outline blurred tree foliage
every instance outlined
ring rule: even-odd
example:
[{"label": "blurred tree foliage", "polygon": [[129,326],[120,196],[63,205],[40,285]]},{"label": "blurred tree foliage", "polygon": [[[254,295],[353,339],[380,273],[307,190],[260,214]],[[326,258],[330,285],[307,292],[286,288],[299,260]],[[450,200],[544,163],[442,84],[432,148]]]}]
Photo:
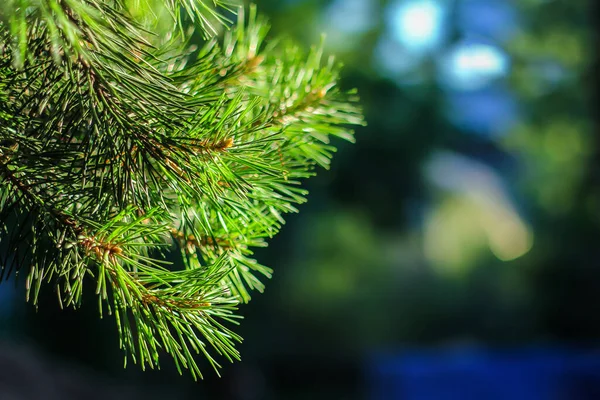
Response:
[{"label": "blurred tree foliage", "polygon": [[[370,125],[358,132],[358,147],[342,147],[332,175],[312,183],[312,194],[322,199],[311,215],[295,219],[287,232],[301,228],[303,233],[289,234],[285,243],[297,251],[278,256],[279,262],[291,264],[281,274],[286,284],[273,297],[286,299],[285,315],[292,331],[311,332],[310,339],[297,340],[309,347],[321,342],[327,349],[338,346],[340,351],[395,347],[405,345],[474,341],[488,343],[527,343],[533,341],[594,339],[600,334],[600,325],[594,317],[600,306],[600,273],[596,242],[600,228],[597,141],[591,91],[596,79],[591,69],[596,60],[597,34],[593,31],[591,2],[558,0],[547,2],[533,0],[513,3],[520,24],[514,35],[500,44],[511,60],[511,71],[502,83],[517,101],[520,117],[504,134],[489,138],[470,134],[447,118],[446,91],[434,66],[436,56],[462,39],[465,33],[455,24],[456,10],[449,10],[450,25],[454,28],[441,49],[405,75],[422,74],[418,84],[398,84],[381,75],[372,62],[375,45],[384,30],[388,3],[374,1],[377,19],[370,30],[352,38],[352,45],[343,48],[347,84],[359,87]],[[478,250],[456,270],[439,270],[423,252],[423,236],[428,212],[440,209],[457,197],[431,185],[422,173],[430,157],[441,149],[487,165],[500,177],[510,199],[533,233],[533,245],[528,253],[512,261],[500,261],[490,250]],[[321,11],[333,2],[265,2],[276,16],[276,28],[292,32],[305,41],[311,41],[313,32],[328,26]],[[465,220],[455,220],[451,233],[456,234],[476,217],[471,208],[467,208]],[[464,252],[473,243],[458,243]],[[316,29],[305,29],[311,23]]]}]

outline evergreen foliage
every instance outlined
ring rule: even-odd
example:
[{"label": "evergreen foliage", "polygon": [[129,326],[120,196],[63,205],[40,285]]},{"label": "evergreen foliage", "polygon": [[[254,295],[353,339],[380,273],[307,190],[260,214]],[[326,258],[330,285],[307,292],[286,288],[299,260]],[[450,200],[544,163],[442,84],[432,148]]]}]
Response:
[{"label": "evergreen foliage", "polygon": [[[282,227],[284,215],[306,200],[300,181],[314,174],[315,166],[327,167],[335,149],[330,143],[331,136],[353,140],[348,124],[363,124],[354,93],[343,92],[336,86],[340,67],[317,46],[307,54],[288,40],[267,38],[269,26],[252,5],[246,14],[229,0],[3,0],[0,15],[0,279],[5,280],[12,274],[25,278],[26,298],[35,305],[41,288],[52,284],[62,307],[81,307],[84,285],[97,294],[100,313],[114,315],[125,354],[142,367],[157,368],[162,351],[171,354],[179,370],[188,369],[195,378],[203,376],[193,356],[200,352],[218,369],[219,359],[239,360],[235,344],[242,339],[230,328],[238,322],[237,305],[250,299],[250,291],[263,289],[263,281],[272,271],[252,258],[253,248],[260,247]],[[237,13],[238,24],[231,28],[227,17]],[[204,38],[199,49],[192,44],[200,34]],[[173,261],[172,253],[179,253],[181,261]]]}]

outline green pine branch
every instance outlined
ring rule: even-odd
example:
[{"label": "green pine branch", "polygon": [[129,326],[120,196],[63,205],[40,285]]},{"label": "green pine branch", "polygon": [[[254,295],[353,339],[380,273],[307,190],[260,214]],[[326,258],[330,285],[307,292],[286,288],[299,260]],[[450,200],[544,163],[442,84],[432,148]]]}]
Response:
[{"label": "green pine branch", "polygon": [[[355,95],[338,89],[339,65],[332,59],[323,60],[322,46],[313,48],[308,55],[290,41],[268,38],[269,24],[250,6],[248,15],[238,8],[238,22],[220,37],[218,26],[226,25],[235,4],[229,1],[175,0],[130,3],[124,0],[10,0],[0,13],[0,279],[25,276],[26,298],[37,306],[39,291],[51,284],[62,307],[82,307],[83,286],[93,284],[101,315],[114,315],[126,356],[143,367],[157,368],[162,352],[170,353],[180,371],[187,368],[195,378],[202,376],[193,355],[202,353],[217,370],[217,358],[240,359],[234,344],[242,340],[230,329],[240,319],[235,313],[238,303],[250,301],[251,291],[262,291],[273,270],[253,260],[253,249],[265,246],[284,224],[284,217],[307,199],[301,182],[314,174],[316,166],[327,168],[335,148],[329,138],[354,139],[349,125],[363,124]],[[191,43],[195,26],[207,39],[199,49]],[[181,263],[169,264],[164,255],[173,252],[181,253]],[[150,34],[166,19],[166,35]]]}]

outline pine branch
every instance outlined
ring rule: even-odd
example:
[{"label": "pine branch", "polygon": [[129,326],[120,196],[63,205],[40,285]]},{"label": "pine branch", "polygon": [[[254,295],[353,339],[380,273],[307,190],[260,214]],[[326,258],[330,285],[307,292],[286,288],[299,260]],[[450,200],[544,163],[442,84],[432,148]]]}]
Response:
[{"label": "pine branch", "polygon": [[[0,279],[26,272],[27,299],[37,305],[39,291],[47,284],[54,284],[61,306],[80,307],[84,282],[95,281],[101,316],[104,310],[115,316],[123,349],[137,364],[156,368],[162,351],[171,354],[179,370],[189,369],[194,377],[202,377],[192,353],[202,353],[216,369],[219,365],[213,353],[232,361],[240,358],[234,344],[242,340],[225,325],[237,324],[236,305],[250,300],[250,292],[263,290],[262,278],[270,278],[272,271],[252,258],[254,249],[263,246],[283,225],[285,215],[307,200],[301,181],[313,175],[315,166],[327,167],[335,148],[329,144],[331,135],[353,141],[347,124],[363,124],[354,95],[337,89],[339,68],[331,58],[324,63],[321,48],[315,48],[306,56],[297,46],[281,40],[264,43],[270,28],[254,7],[238,11],[238,24],[221,38],[213,37],[198,50],[188,44],[192,33],[183,27],[194,22],[209,36],[215,34],[233,5],[227,1],[181,0],[149,1],[147,5],[157,15],[166,8],[172,21],[165,41],[151,35],[123,0],[9,0],[0,17]],[[162,261],[169,251],[180,251],[182,268]]]}]

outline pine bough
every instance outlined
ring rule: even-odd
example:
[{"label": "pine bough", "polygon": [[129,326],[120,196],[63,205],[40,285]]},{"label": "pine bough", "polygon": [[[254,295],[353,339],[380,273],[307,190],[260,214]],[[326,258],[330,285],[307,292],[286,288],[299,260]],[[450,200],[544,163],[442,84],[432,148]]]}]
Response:
[{"label": "pine bough", "polygon": [[[158,367],[160,353],[171,354],[180,372],[187,368],[195,378],[203,376],[193,356],[201,352],[217,370],[217,358],[240,359],[234,344],[242,339],[229,328],[239,320],[234,311],[239,303],[248,301],[252,290],[262,291],[261,278],[269,278],[271,270],[252,259],[252,248],[261,247],[282,227],[284,214],[296,211],[295,205],[306,201],[300,181],[312,175],[316,166],[327,167],[335,148],[328,144],[331,136],[353,141],[348,125],[363,124],[354,93],[343,93],[336,85],[339,67],[332,59],[324,60],[318,46],[306,54],[288,40],[265,40],[270,28],[252,5],[246,14],[229,1],[205,0],[2,0],[0,15],[0,281],[14,275],[25,281],[27,299],[36,304],[41,287],[52,284],[62,307],[81,307],[84,284],[96,292],[100,314],[114,315],[125,356],[144,367]],[[237,13],[237,24],[229,29],[226,16]],[[161,20],[165,34],[152,34],[147,27],[156,28]],[[179,253],[181,261],[170,261],[173,253]],[[203,43],[199,48],[189,44],[192,40]]]}]

